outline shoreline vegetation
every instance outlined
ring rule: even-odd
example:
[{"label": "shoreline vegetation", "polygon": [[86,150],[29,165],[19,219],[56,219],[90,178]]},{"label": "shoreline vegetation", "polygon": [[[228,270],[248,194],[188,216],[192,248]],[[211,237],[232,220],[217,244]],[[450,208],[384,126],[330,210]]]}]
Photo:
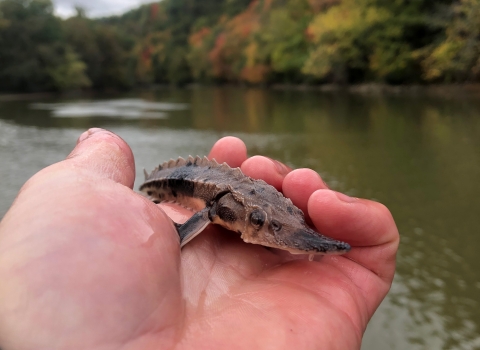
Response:
[{"label": "shoreline vegetation", "polygon": [[268,87],[274,89],[337,91],[372,94],[413,92],[426,90],[442,93],[454,86],[469,92],[480,81],[480,0],[401,0],[395,1],[373,0],[165,0],[144,5],[119,16],[90,19],[82,8],[77,8],[75,16],[65,19],[54,16],[52,0],[0,0],[0,94],[25,93],[84,91],[123,91],[168,85],[181,86],[227,84]]}]

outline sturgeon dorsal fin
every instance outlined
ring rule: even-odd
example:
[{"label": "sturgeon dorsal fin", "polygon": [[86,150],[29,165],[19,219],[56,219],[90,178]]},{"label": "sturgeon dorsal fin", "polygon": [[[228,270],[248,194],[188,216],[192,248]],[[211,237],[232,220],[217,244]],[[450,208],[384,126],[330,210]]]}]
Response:
[{"label": "sturgeon dorsal fin", "polygon": [[167,164],[167,167],[170,168],[176,166],[176,161],[174,159],[170,159]]},{"label": "sturgeon dorsal fin", "polygon": [[167,161],[163,162],[163,163],[159,165],[158,170],[159,171],[165,169],[163,168],[168,168],[168,161]]},{"label": "sturgeon dorsal fin", "polygon": [[[251,181],[250,178],[244,176],[244,175],[240,168],[233,168],[229,166],[226,162],[221,163],[223,164],[218,163],[216,159],[208,159],[205,155],[204,157],[198,156],[194,157],[190,155],[185,159],[179,156],[177,159],[171,159],[168,161],[164,162],[157,167],[149,174],[144,170],[145,177],[145,181],[158,177],[160,172],[167,169],[170,169],[192,164],[201,167],[208,167],[216,169],[220,169],[226,173],[230,174],[234,178],[237,180],[246,181]],[[246,178],[243,180],[241,179]]]},{"label": "sturgeon dorsal fin", "polygon": [[237,177],[244,176],[244,175],[240,168],[238,167],[236,168],[232,168],[233,172],[233,174],[237,176]]},{"label": "sturgeon dorsal fin", "polygon": [[184,158],[180,157],[179,157],[176,162],[176,166],[182,166],[186,164],[186,162]]},{"label": "sturgeon dorsal fin", "polygon": [[200,159],[196,164],[200,166],[209,166],[213,168],[220,168],[225,171],[228,172],[237,179],[241,179],[245,177],[245,176],[239,167],[233,168],[229,166],[226,162],[221,163],[223,164],[218,163],[216,159],[215,158],[209,159],[205,156],[203,158],[196,156],[198,157],[195,157]]},{"label": "sturgeon dorsal fin", "polygon": [[198,163],[199,166],[207,166],[210,162],[210,160],[205,156],[202,158],[199,157],[200,159]]}]

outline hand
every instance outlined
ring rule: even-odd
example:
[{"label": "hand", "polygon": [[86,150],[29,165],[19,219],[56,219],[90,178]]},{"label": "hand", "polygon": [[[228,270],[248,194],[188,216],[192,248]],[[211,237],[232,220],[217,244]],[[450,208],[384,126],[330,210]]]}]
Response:
[{"label": "hand", "polygon": [[[388,210],[380,203],[353,198],[328,190],[317,173],[307,169],[290,170],[280,163],[258,156],[247,159],[245,145],[240,140],[230,137],[222,139],[215,144],[209,156],[241,168],[244,173],[255,178],[262,178],[278,188],[309,216],[318,230],[324,234],[351,244],[353,249],[344,256],[325,256],[312,262],[282,252],[244,243],[236,234],[212,225],[180,251],[178,236],[170,219],[158,206],[132,191],[135,172],[132,151],[119,137],[98,128],[82,134],[76,147],[67,159],[42,170],[26,183],[0,225],[0,345],[1,349],[158,349],[179,348],[211,349],[234,348],[239,349],[284,348],[313,349],[358,349],[368,321],[388,291],[393,278],[396,252],[399,239],[395,224]],[[186,219],[187,212],[169,212],[178,219]]]}]

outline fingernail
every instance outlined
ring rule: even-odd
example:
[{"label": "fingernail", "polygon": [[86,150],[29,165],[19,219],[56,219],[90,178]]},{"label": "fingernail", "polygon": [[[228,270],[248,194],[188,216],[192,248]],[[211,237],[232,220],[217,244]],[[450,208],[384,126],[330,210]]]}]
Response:
[{"label": "fingernail", "polygon": [[339,192],[335,192],[336,195],[339,200],[349,203],[352,203],[358,201],[358,198],[348,196],[344,194]]},{"label": "fingernail", "polygon": [[77,144],[85,140],[91,136],[92,135],[96,133],[101,131],[105,131],[104,129],[98,128],[91,128],[81,134],[77,141]]},{"label": "fingernail", "polygon": [[272,161],[272,162],[275,166],[277,170],[281,175],[285,175],[289,173],[292,169],[280,162],[271,158],[267,157],[268,159]]}]

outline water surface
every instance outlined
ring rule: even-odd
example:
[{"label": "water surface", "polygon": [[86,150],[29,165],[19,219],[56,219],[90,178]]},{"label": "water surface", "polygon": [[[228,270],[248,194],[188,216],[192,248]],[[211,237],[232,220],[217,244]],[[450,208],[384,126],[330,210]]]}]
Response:
[{"label": "water surface", "polygon": [[262,154],[279,159],[293,167],[309,167],[317,170],[332,188],[352,195],[381,201],[391,209],[401,233],[401,243],[396,277],[391,291],[370,324],[364,339],[363,349],[480,349],[480,233],[478,216],[480,212],[480,103],[473,95],[449,99],[425,95],[365,96],[330,93],[231,88],[198,88],[183,90],[165,90],[94,99],[49,99],[0,102],[0,218],[7,211],[21,185],[38,170],[64,158],[72,149],[79,134],[90,127],[101,126],[116,132],[130,144],[136,159],[138,186],[143,178],[143,168],[151,169],[162,161],[179,156],[206,154],[215,140],[224,135],[236,135],[245,140],[250,155]]}]

